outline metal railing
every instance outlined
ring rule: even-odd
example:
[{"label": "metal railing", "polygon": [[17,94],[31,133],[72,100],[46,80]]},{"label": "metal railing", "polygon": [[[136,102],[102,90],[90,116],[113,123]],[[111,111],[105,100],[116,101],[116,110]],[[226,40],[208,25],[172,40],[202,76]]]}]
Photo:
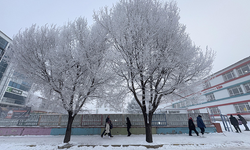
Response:
[{"label": "metal railing", "polygon": [[[34,114],[30,114],[29,118],[25,120],[3,119],[0,120],[0,126],[39,126],[62,127],[66,127],[67,125],[68,119],[68,115]],[[212,125],[210,118],[208,113],[199,114],[193,113],[189,113],[191,114],[154,114],[152,120],[152,126],[157,126],[155,127],[164,126],[173,127],[184,126],[188,126],[188,118],[191,117],[193,118],[195,125],[196,123],[196,116],[201,115],[203,120],[206,125]],[[97,127],[104,126],[106,120],[107,114],[80,114],[75,117],[72,127]],[[129,118],[133,127],[144,127],[144,119],[142,114],[110,114],[110,119],[112,122],[114,127],[126,127],[126,117],[130,117]]]}]

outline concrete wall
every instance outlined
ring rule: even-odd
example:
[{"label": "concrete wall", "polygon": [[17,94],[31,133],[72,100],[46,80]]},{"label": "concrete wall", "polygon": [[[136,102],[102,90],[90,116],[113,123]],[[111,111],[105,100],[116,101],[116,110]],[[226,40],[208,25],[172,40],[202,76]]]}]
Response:
[{"label": "concrete wall", "polygon": [[0,127],[0,136],[9,136],[14,135],[14,136],[31,135],[51,135],[51,128],[35,127],[36,128],[32,127]]}]

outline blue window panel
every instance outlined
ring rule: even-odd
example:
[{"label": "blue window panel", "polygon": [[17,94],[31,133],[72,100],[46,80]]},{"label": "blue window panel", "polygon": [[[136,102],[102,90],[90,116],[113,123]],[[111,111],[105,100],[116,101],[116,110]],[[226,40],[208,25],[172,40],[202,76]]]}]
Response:
[{"label": "blue window panel", "polygon": [[1,37],[0,38],[0,49],[3,49],[3,51],[6,47],[8,43],[6,40]]},{"label": "blue window panel", "polygon": [[9,83],[9,86],[12,86],[13,82],[11,80]]}]

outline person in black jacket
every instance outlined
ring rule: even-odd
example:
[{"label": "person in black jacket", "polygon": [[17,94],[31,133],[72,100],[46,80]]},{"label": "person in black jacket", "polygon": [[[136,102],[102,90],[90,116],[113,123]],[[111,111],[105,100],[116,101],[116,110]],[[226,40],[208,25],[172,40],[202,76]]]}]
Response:
[{"label": "person in black jacket", "polygon": [[230,115],[230,119],[229,117],[231,123],[234,127],[235,128],[237,133],[239,133],[239,130],[241,133],[241,129],[240,131],[238,120],[234,117],[232,116],[234,115]]},{"label": "person in black jacket", "polygon": [[127,128],[128,136],[132,135],[131,134],[130,130],[131,126],[131,123],[129,117],[126,118],[127,122],[126,125],[127,123]]},{"label": "person in black jacket", "polygon": [[249,131],[249,129],[247,125],[247,121],[239,114],[236,116],[238,116],[240,121],[241,121],[245,128],[245,131]]},{"label": "person in black jacket", "polygon": [[188,121],[189,132],[189,136],[192,136],[192,130],[194,130],[194,131],[197,135],[198,137],[199,135],[199,134],[196,129],[195,125],[192,118],[190,117]]}]

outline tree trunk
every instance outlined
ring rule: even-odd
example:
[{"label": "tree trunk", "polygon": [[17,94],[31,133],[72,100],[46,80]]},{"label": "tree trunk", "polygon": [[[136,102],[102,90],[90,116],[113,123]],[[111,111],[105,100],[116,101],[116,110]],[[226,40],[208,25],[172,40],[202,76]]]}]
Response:
[{"label": "tree trunk", "polygon": [[72,125],[74,118],[72,115],[72,112],[69,111],[68,114],[68,120],[67,127],[64,139],[64,143],[68,143],[70,141],[71,135],[71,131]]},{"label": "tree trunk", "polygon": [[143,113],[144,117],[145,125],[146,138],[146,142],[151,143],[153,142],[152,133],[152,115],[154,114],[150,113],[149,114]]}]

